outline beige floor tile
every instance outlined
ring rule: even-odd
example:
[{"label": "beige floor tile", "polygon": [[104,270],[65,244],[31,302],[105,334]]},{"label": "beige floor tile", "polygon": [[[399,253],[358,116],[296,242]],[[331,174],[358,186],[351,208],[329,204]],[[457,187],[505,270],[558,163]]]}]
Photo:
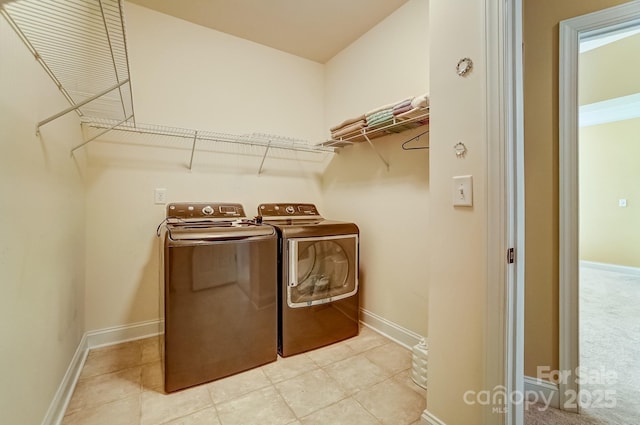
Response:
[{"label": "beige floor tile", "polygon": [[159,392],[164,392],[164,387],[162,365],[160,361],[156,361],[156,362],[145,364],[141,367],[142,371],[142,378],[141,378],[143,390],[153,390]]},{"label": "beige floor tile", "polygon": [[372,362],[362,354],[328,365],[323,369],[350,395],[379,383],[392,376],[391,373],[383,369]]},{"label": "beige floor tile", "polygon": [[301,354],[284,358],[278,356],[277,361],[263,366],[262,369],[271,382],[276,383],[286,380],[318,368],[317,364],[306,354]]},{"label": "beige floor tile", "polygon": [[418,394],[404,385],[393,380],[389,379],[370,388],[359,392],[354,397],[363,407],[378,419],[385,425],[404,425],[411,424],[419,419],[426,405],[426,400]]},{"label": "beige floor tile", "polygon": [[169,394],[165,394],[153,391],[144,391],[141,395],[141,425],[153,425],[162,424],[168,421],[189,415],[205,408],[213,406],[209,393],[204,385]]},{"label": "beige floor tile", "polygon": [[210,393],[213,402],[217,404],[234,399],[240,396],[271,385],[271,381],[266,376],[262,369],[257,368],[222,379],[218,380],[206,385]]},{"label": "beige floor tile", "polygon": [[220,425],[220,423],[217,412],[215,407],[210,407],[192,414],[169,422],[162,425]]},{"label": "beige floor tile", "polygon": [[141,390],[141,369],[139,366],[133,368],[79,380],[77,384],[67,410],[68,413],[88,408],[96,407],[102,404],[108,403],[134,395],[138,395]]},{"label": "beige floor tile", "polygon": [[307,353],[308,356],[320,367],[343,360],[356,354],[357,353],[344,342],[340,342],[332,345],[314,350]]},{"label": "beige floor tile", "polygon": [[394,375],[404,370],[411,368],[411,362],[412,360],[410,351],[396,343],[391,342],[369,350],[364,355],[370,360],[382,368]]},{"label": "beige floor tile", "polygon": [[140,340],[141,354],[141,363],[144,364],[159,361],[161,360],[161,354],[160,335],[155,337],[148,338]]},{"label": "beige floor tile", "polygon": [[112,346],[90,350],[82,370],[80,377],[82,379],[135,367],[141,365],[141,346],[138,340]]},{"label": "beige floor tile", "polygon": [[406,386],[420,395],[426,399],[427,393],[426,389],[423,388],[416,384],[411,377],[411,370],[409,369],[398,374],[393,377],[395,381],[402,384]]},{"label": "beige floor tile", "polygon": [[334,425],[376,425],[381,423],[378,420],[363,408],[358,402],[351,398],[347,398],[337,403],[309,415],[301,419],[303,425],[325,425],[329,424]]},{"label": "beige floor tile", "polygon": [[376,347],[390,342],[391,341],[380,334],[372,330],[365,326],[361,326],[360,333],[359,335],[344,342],[347,345],[356,353],[360,353]]},{"label": "beige floor tile", "polygon": [[218,414],[222,425],[282,425],[289,424],[295,421],[296,417],[280,395],[274,387],[270,386],[265,388],[255,391],[230,401],[217,405]]},{"label": "beige floor tile", "polygon": [[294,412],[298,418],[305,416],[315,411],[328,406],[345,397],[345,393],[336,381],[331,378],[323,369],[317,369],[277,384],[276,387],[284,399]]},{"label": "beige floor tile", "polygon": [[62,425],[135,425],[139,424],[140,418],[140,408],[139,395],[137,394],[126,398],[109,403],[103,404],[93,408],[86,408],[68,415],[63,418]]}]

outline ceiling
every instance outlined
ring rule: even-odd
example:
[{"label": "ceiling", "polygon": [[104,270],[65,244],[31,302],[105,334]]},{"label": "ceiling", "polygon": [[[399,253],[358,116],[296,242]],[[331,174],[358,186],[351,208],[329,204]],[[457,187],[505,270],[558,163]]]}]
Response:
[{"label": "ceiling", "polygon": [[180,0],[127,0],[137,4],[188,21],[283,51],[321,63],[326,62],[409,0]]}]

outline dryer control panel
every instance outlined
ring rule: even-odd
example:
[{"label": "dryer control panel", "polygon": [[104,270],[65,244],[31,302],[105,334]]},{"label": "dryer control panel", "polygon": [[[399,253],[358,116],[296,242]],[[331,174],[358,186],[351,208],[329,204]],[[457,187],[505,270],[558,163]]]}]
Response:
[{"label": "dryer control panel", "polygon": [[270,204],[260,204],[258,207],[258,214],[262,217],[318,217],[320,216],[315,205],[311,204],[293,203],[274,203]]}]

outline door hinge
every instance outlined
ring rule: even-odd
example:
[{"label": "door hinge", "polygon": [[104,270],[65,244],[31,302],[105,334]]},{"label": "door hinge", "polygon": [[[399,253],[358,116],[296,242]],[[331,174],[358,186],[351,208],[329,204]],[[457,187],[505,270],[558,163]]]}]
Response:
[{"label": "door hinge", "polygon": [[507,260],[508,264],[513,264],[515,261],[515,252],[514,248],[509,248],[507,251]]}]

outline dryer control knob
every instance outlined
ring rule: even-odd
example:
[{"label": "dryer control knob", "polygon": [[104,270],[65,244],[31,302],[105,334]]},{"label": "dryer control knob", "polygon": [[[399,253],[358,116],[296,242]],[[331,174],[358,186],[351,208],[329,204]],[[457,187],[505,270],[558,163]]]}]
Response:
[{"label": "dryer control knob", "polygon": [[287,206],[285,209],[285,210],[288,214],[292,214],[295,213],[295,208],[292,206]]},{"label": "dryer control knob", "polygon": [[206,215],[212,215],[214,212],[214,208],[208,205],[202,209],[202,213]]}]

